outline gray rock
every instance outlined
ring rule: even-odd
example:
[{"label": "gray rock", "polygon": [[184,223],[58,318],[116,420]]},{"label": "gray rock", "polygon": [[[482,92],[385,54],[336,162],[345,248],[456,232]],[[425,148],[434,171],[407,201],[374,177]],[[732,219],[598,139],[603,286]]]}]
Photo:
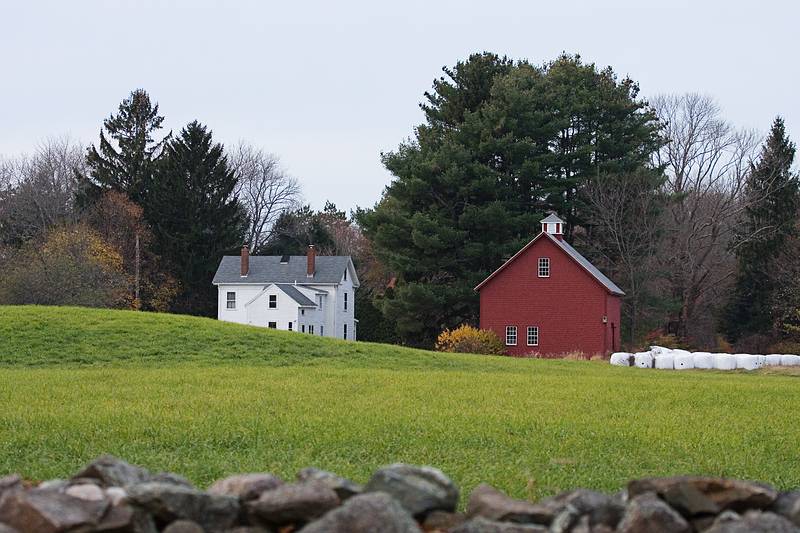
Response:
[{"label": "gray rock", "polygon": [[231,476],[217,481],[208,488],[207,492],[211,494],[217,494],[234,496],[246,501],[258,498],[265,491],[274,489],[285,484],[280,478],[268,473],[251,473]]},{"label": "gray rock", "polygon": [[689,533],[692,529],[683,516],[652,493],[644,493],[636,496],[628,504],[624,515],[617,529],[618,533]]},{"label": "gray rock", "polygon": [[433,511],[427,515],[422,525],[423,531],[447,531],[463,524],[467,518],[463,513],[451,513],[443,511]]},{"label": "gray rock", "polygon": [[511,498],[502,492],[486,484],[481,484],[472,491],[467,504],[466,513],[469,518],[480,516],[490,520],[520,523],[529,523],[549,525],[555,517],[557,510],[552,506],[536,504],[521,500]]},{"label": "gray rock", "polygon": [[23,488],[22,481],[20,476],[16,474],[11,474],[11,475],[0,477],[0,497],[6,491],[17,490]]},{"label": "gray rock", "polygon": [[163,529],[162,533],[205,533],[205,530],[201,526],[194,522],[189,520],[178,520],[173,522]]},{"label": "gray rock", "polygon": [[152,517],[145,510],[125,504],[112,505],[95,528],[93,530],[97,532],[116,533],[157,533],[158,530]]},{"label": "gray rock", "polygon": [[373,492],[351,497],[340,507],[327,513],[320,519],[311,523],[302,529],[300,533],[418,533],[420,529],[417,523],[409,513],[396,500],[386,493]]},{"label": "gray rock", "polygon": [[787,518],[795,524],[795,525],[800,526],[800,490],[797,491],[781,493],[773,505],[770,510]]},{"label": "gray rock", "polygon": [[82,527],[87,527],[95,525],[99,522],[109,505],[108,500],[96,501],[91,501],[79,499],[54,490],[36,488],[29,490],[19,490],[6,492],[0,500],[0,522],[24,532],[32,531],[44,533],[54,533]]},{"label": "gray rock", "polygon": [[151,480],[151,475],[148,470],[132,465],[111,455],[103,455],[93,461],[72,478],[90,478],[98,480],[104,487],[114,486],[118,486],[122,487],[133,484],[145,482]]},{"label": "gray rock", "polygon": [[205,493],[189,487],[162,482],[146,482],[129,486],[127,489],[129,502],[146,510],[154,516],[157,523],[166,524],[180,519],[191,520],[201,524],[209,531],[216,531],[230,528],[236,522],[240,508],[239,500],[235,497]]},{"label": "gray rock", "polygon": [[106,496],[104,490],[98,486],[93,484],[79,484],[77,485],[71,485],[64,490],[64,493],[73,497],[85,500],[94,501],[100,501],[106,499]]},{"label": "gray rock", "polygon": [[294,524],[302,524],[318,518],[339,505],[339,498],[333,490],[322,484],[314,482],[286,485],[262,493],[258,499],[246,502],[247,512],[251,522],[257,525],[272,526]]},{"label": "gray rock", "polygon": [[581,513],[578,509],[571,505],[567,504],[555,517],[550,525],[549,531],[552,533],[567,533],[572,531],[573,527],[577,526],[582,517]]},{"label": "gray rock", "polygon": [[771,512],[751,511],[746,512],[743,516],[720,515],[714,523],[711,528],[707,529],[705,533],[796,533],[800,532],[799,528],[783,516]]},{"label": "gray rock", "polygon": [[12,528],[12,527],[2,523],[0,523],[0,533],[19,533],[18,529]]},{"label": "gray rock", "polygon": [[[603,525],[615,528],[626,510],[620,498],[595,491],[584,489],[577,489],[565,492],[541,501],[538,505],[548,508],[562,516],[561,523],[566,525],[568,516],[572,517],[573,522],[566,526],[565,532],[572,527],[574,522],[583,515],[588,515],[591,527]],[[564,511],[570,511],[565,516]]]},{"label": "gray rock", "polygon": [[450,530],[450,533],[548,533],[548,528],[541,525],[531,524],[523,524],[490,520],[483,517],[479,516],[465,522],[459,526]]},{"label": "gray rock", "polygon": [[317,481],[324,484],[336,492],[342,502],[353,496],[362,493],[363,487],[348,479],[339,476],[330,472],[314,468],[306,468],[297,473],[297,481],[304,482]]},{"label": "gray rock", "polygon": [[173,473],[165,472],[159,472],[149,475],[146,481],[167,483],[191,488],[195,488],[193,484],[189,480],[182,476]]},{"label": "gray rock", "polygon": [[688,504],[705,506],[710,504],[704,500],[697,500],[688,503],[686,498],[692,499],[692,495],[701,494],[709,501],[716,505],[719,510],[730,510],[741,511],[752,509],[763,509],[769,507],[776,501],[778,494],[773,488],[765,484],[721,478],[690,476],[678,476],[680,477],[642,479],[631,481],[628,485],[628,493],[631,498],[646,492],[653,492],[665,499],[680,496],[676,501],[683,506]]},{"label": "gray rock", "polygon": [[395,464],[379,470],[375,473],[364,488],[364,492],[386,492],[397,500],[416,518],[423,518],[428,513],[435,510],[453,512],[457,506],[459,495],[459,491],[453,482],[439,470],[431,467],[420,467],[402,464]]}]

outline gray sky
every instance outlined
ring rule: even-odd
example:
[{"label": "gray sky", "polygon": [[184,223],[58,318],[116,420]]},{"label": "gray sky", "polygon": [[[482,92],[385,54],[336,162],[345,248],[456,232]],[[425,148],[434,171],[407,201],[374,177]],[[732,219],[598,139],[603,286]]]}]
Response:
[{"label": "gray sky", "polygon": [[374,204],[391,177],[378,160],[381,151],[394,149],[423,118],[417,104],[442,68],[483,49],[541,63],[566,50],[638,80],[645,96],[665,92],[699,91],[716,97],[728,118],[738,126],[767,130],[775,114],[782,114],[795,141],[800,140],[800,70],[798,66],[800,3],[793,1],[557,1],[374,1],[217,2],[205,1],[0,1],[0,155],[31,151],[42,138],[66,134],[84,143],[96,142],[102,121],[133,88],[144,87],[160,105],[167,128],[176,130],[195,118],[209,126],[218,140],[229,144],[244,139],[278,155],[286,169],[301,181],[306,199],[317,208],[328,198],[344,209]]}]

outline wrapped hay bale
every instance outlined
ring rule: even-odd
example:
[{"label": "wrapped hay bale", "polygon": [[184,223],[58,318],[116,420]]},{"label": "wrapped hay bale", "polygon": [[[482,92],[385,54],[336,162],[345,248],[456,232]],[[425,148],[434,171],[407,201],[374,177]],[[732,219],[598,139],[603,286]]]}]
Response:
[{"label": "wrapped hay bale", "polygon": [[610,364],[618,366],[631,366],[631,360],[634,354],[626,352],[616,352],[611,355],[610,360]]},{"label": "wrapped hay bale", "polygon": [[781,366],[800,366],[800,356],[796,355],[789,354],[781,355]]},{"label": "wrapped hay bale", "polygon": [[659,346],[651,346],[650,348],[650,352],[652,353],[654,357],[663,353],[669,353],[673,350],[672,349]]},{"label": "wrapped hay bale", "polygon": [[674,356],[671,350],[664,349],[663,351],[654,355],[656,369],[667,369],[671,370],[674,369]]},{"label": "wrapped hay bale", "polygon": [[762,368],[766,366],[766,357],[767,356],[763,355],[758,354],[760,355],[756,355],[757,359],[757,364],[758,368]]},{"label": "wrapped hay bale", "polygon": [[674,368],[677,370],[694,369],[694,364],[693,355],[689,352],[684,350],[673,350],[674,358]]},{"label": "wrapped hay bale", "polygon": [[750,354],[735,354],[736,360],[736,369],[752,370],[756,370],[759,366],[759,356]]},{"label": "wrapped hay bale", "polygon": [[732,370],[736,369],[737,365],[737,361],[735,356],[730,354],[722,353],[713,354],[714,367],[712,368],[719,370]]},{"label": "wrapped hay bale", "polygon": [[653,357],[652,353],[648,351],[649,352],[639,352],[634,354],[634,366],[641,368],[653,368]]},{"label": "wrapped hay bale", "polygon": [[766,366],[779,366],[781,365],[781,361],[782,355],[780,354],[768,354],[770,355],[766,355]]},{"label": "wrapped hay bale", "polygon": [[694,368],[699,369],[714,369],[714,358],[712,354],[707,352],[696,352],[692,354],[693,358]]}]

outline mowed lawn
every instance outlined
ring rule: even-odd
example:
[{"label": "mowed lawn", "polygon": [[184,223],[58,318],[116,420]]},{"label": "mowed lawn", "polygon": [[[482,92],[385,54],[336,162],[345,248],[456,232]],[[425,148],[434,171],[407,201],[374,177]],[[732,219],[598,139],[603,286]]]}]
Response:
[{"label": "mowed lawn", "polygon": [[435,353],[374,344],[346,342],[178,316],[68,308],[0,307],[0,474],[17,471],[32,480],[68,476],[99,453],[111,453],[153,469],[176,471],[202,486],[231,472],[270,471],[290,479],[302,466],[318,466],[364,482],[375,468],[394,462],[436,465],[456,480],[465,492],[484,480],[518,497],[536,498],[579,485],[614,492],[632,477],[686,473],[721,475],[764,480],[781,488],[800,487],[800,378],[791,375],[734,372],[645,370],[615,367],[601,362],[554,361]]}]

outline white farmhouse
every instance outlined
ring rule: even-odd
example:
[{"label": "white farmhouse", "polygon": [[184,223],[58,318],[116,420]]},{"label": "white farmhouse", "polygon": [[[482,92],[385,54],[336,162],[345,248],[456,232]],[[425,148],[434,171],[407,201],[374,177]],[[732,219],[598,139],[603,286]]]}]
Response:
[{"label": "white farmhouse", "polygon": [[226,321],[343,339],[356,340],[356,321],[354,317],[354,291],[360,285],[350,256],[317,256],[313,246],[309,246],[307,256],[250,256],[246,245],[239,256],[223,256],[212,283],[218,287],[218,319]]}]

